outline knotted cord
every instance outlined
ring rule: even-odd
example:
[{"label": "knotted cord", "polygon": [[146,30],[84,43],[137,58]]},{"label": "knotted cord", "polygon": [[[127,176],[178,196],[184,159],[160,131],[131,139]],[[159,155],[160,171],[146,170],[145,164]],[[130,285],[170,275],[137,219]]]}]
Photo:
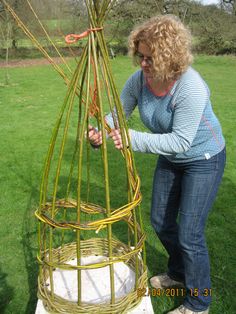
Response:
[{"label": "knotted cord", "polygon": [[99,31],[103,29],[102,27],[98,28],[92,28],[87,30],[80,34],[68,34],[65,38],[65,40],[67,44],[71,44],[77,42],[77,41],[86,37],[92,32]]}]

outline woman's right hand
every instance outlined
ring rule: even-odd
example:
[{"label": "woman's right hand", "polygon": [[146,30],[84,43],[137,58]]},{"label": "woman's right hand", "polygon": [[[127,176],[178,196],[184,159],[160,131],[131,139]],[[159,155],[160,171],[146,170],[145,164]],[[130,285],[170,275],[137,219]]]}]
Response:
[{"label": "woman's right hand", "polygon": [[89,140],[91,144],[91,145],[95,146],[99,146],[102,145],[102,135],[101,131],[99,131],[95,128],[93,126],[89,125],[88,127],[88,131],[87,135]]}]

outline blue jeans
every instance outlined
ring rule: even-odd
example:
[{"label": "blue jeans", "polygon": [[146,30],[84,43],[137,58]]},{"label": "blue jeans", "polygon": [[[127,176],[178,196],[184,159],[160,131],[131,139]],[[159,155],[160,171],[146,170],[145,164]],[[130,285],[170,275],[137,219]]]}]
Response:
[{"label": "blue jeans", "polygon": [[164,156],[160,156],[156,167],[153,184],[152,204],[151,213],[151,222],[160,240],[169,254],[168,267],[168,274],[173,279],[184,282],[186,289],[186,296],[184,300],[184,305],[191,310],[196,311],[203,311],[207,309],[211,301],[211,293],[210,270],[208,252],[205,240],[204,231],[208,214],[216,197],[217,191],[221,181],[225,165],[226,155],[225,148],[221,152],[207,160],[201,160],[183,163],[173,163],[168,161]]}]

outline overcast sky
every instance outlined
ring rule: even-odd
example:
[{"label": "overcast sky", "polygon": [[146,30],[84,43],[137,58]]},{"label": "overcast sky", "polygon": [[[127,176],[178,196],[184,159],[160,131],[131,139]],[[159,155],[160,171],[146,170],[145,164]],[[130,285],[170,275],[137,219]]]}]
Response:
[{"label": "overcast sky", "polygon": [[219,2],[219,0],[201,0],[199,1],[203,4],[207,4],[205,5],[210,4],[218,4]]}]

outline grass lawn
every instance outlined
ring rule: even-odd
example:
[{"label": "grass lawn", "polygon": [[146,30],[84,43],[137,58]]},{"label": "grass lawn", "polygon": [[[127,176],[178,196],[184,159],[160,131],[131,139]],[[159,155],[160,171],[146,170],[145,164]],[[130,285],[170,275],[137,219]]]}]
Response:
[{"label": "grass lawn", "polygon": [[[1,149],[0,158],[0,265],[0,313],[15,314],[34,313],[37,300],[37,282],[38,266],[36,261],[37,243],[37,223],[33,212],[38,207],[40,179],[44,160],[47,151],[52,129],[65,94],[66,89],[62,80],[50,66],[35,66],[24,68],[9,68],[10,85],[5,86],[5,68],[0,69],[0,145]],[[221,121],[227,144],[227,164],[222,184],[208,221],[206,233],[211,260],[212,288],[213,302],[211,308],[211,314],[231,314],[235,313],[236,304],[234,294],[236,283],[235,260],[236,222],[236,170],[235,163],[236,135],[235,131],[236,111],[235,103],[236,95],[236,57],[214,57],[198,56],[195,61],[194,66],[202,75],[210,86],[214,110]],[[136,164],[141,178],[143,199],[142,204],[143,221],[147,235],[147,259],[149,270],[149,276],[166,270],[167,254],[156,237],[151,227],[149,218],[152,178],[157,156],[145,154],[135,153]],[[125,81],[135,69],[127,57],[119,57],[112,61],[113,70],[118,89],[120,92]],[[152,297],[155,313],[162,314],[181,303],[181,299],[176,297],[163,297]],[[138,129],[143,129],[136,111],[128,124],[132,127]],[[113,170],[118,178],[120,174],[120,166],[114,163]],[[118,155],[113,149],[115,161]],[[96,182],[96,172],[93,180]]]}]

